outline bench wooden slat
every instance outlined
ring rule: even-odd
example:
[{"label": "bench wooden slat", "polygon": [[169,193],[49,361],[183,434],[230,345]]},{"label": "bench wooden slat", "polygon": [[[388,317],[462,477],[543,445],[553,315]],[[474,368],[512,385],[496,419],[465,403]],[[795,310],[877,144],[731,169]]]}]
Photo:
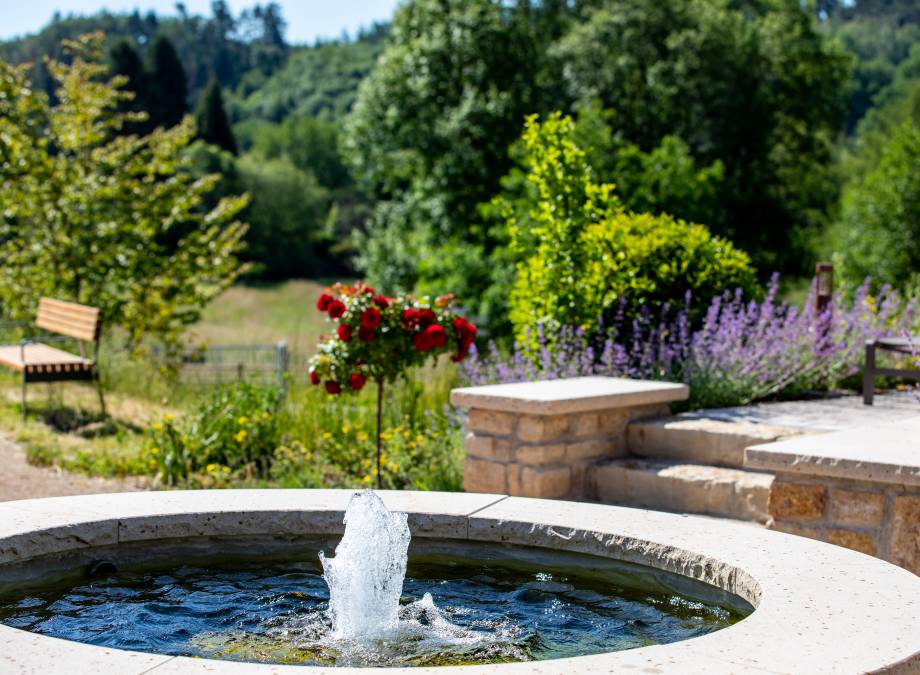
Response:
[{"label": "bench wooden slat", "polygon": [[97,341],[99,334],[99,312],[98,308],[41,297],[35,324],[39,328],[85,341]]},{"label": "bench wooden slat", "polygon": [[98,316],[86,314],[79,314],[63,311],[50,307],[43,307],[39,316],[43,317],[52,318],[67,322],[71,322],[83,325],[92,326],[98,322]]},{"label": "bench wooden slat", "polygon": [[[93,365],[93,361],[50,346],[39,343],[32,343],[22,347],[18,345],[0,346],[0,364],[17,371],[32,370],[39,372],[61,368],[77,370],[90,369]],[[25,359],[21,358],[24,352]]]}]

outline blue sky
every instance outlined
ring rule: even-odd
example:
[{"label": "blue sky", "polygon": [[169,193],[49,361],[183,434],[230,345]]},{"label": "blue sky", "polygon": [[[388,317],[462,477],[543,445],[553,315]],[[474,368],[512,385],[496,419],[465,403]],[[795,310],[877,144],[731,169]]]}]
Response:
[{"label": "blue sky", "polygon": [[[345,30],[352,34],[359,28],[377,20],[390,18],[399,0],[276,0],[282,7],[284,16],[288,23],[287,38],[293,43],[311,42],[318,37],[337,37]],[[115,12],[128,12],[138,9],[143,13],[152,10],[159,14],[175,15],[175,0],[3,0],[0,22],[0,39],[36,32],[50,20],[56,10],[64,14],[91,14],[103,9]],[[210,14],[211,0],[183,0],[190,13]],[[244,8],[257,4],[258,0],[227,0],[235,15]]]}]

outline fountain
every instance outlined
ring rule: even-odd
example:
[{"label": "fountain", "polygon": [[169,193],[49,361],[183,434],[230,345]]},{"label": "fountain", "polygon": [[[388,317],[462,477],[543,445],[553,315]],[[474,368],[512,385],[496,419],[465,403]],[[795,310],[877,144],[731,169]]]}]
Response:
[{"label": "fountain", "polygon": [[399,604],[406,572],[410,534],[405,513],[390,513],[380,498],[371,491],[356,493],[350,500],[344,519],[346,530],[333,559],[327,559],[321,551],[319,557],[324,571],[323,576],[329,588],[329,612],[335,637],[351,639],[380,637],[395,631],[398,625]]},{"label": "fountain", "polygon": [[600,505],[506,497],[500,495],[318,490],[231,490],[82,496],[0,504],[0,672],[71,670],[136,674],[221,672],[227,659],[244,674],[299,672],[284,666],[397,668],[453,666],[449,672],[519,672],[525,660],[546,673],[624,670],[834,672],[912,669],[920,663],[920,579],[883,561],[819,542],[726,522]]}]

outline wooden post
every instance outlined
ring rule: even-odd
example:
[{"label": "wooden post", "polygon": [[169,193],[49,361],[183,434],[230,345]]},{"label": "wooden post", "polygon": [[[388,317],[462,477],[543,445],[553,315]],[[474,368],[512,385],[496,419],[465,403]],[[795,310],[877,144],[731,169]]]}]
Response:
[{"label": "wooden post", "polygon": [[816,294],[815,298],[816,306],[816,317],[818,322],[816,347],[818,352],[823,352],[828,340],[833,320],[831,312],[833,311],[832,304],[834,279],[833,281],[834,272],[833,263],[817,263],[815,272],[816,284]]},{"label": "wooden post", "polygon": [[863,397],[865,405],[873,405],[876,362],[876,341],[871,339],[866,341],[865,346],[865,359],[863,379]]}]

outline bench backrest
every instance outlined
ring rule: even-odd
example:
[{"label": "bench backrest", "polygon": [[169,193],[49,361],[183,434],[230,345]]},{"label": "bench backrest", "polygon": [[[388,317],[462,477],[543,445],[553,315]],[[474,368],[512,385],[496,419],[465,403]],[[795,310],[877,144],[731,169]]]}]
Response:
[{"label": "bench backrest", "polygon": [[84,305],[44,297],[40,299],[35,325],[41,329],[85,341],[98,341],[100,331],[99,309]]}]

